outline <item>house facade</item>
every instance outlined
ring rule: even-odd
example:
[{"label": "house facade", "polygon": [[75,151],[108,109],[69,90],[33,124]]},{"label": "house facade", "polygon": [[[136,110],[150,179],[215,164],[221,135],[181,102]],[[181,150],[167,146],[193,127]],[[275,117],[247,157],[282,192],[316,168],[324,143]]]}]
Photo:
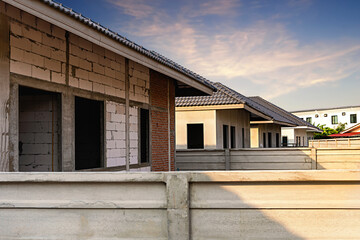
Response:
[{"label": "house facade", "polygon": [[109,170],[165,171],[174,170],[175,132],[175,96],[204,95],[212,94],[215,88],[197,75],[155,52],[146,49],[72,10],[52,1],[0,0],[0,135],[0,171],[48,171]]},{"label": "house facade", "polygon": [[326,127],[335,128],[341,123],[346,124],[346,128],[349,128],[359,123],[360,121],[359,117],[360,115],[360,106],[348,106],[344,107],[326,108],[295,111],[291,113],[302,119],[315,125],[321,124],[319,125],[325,125]]},{"label": "house facade", "polygon": [[252,99],[247,97],[220,83],[212,83],[219,90],[211,96],[183,97],[176,98],[176,149],[212,149],[235,148],[264,147],[280,147],[280,142],[281,126],[296,126],[294,123],[277,113],[270,110]]}]

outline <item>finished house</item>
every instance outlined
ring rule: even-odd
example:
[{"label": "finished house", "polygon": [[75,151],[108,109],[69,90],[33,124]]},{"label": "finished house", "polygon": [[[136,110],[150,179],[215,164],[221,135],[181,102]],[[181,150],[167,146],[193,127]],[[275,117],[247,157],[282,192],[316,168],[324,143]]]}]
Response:
[{"label": "finished house", "polygon": [[[262,98],[257,96],[258,97],[248,97],[251,99],[266,108],[271,112],[276,113],[294,124],[296,126],[287,126],[276,124],[260,124],[255,122],[251,122],[252,130],[255,133],[251,136],[255,136],[258,135],[260,139],[262,134],[263,135],[262,139],[259,141],[256,140],[252,147],[257,147],[256,142],[259,142],[263,147],[271,147],[271,142],[273,142],[270,137],[268,132],[268,138],[266,141],[266,132],[275,131],[276,133],[275,143],[277,147],[281,146],[286,147],[291,146],[304,147],[309,146],[308,141],[313,139],[315,132],[321,133],[323,131],[309,123],[285,110]],[[260,134],[257,134],[257,130],[261,132]],[[281,140],[279,139],[281,135]]]},{"label": "finished house", "polygon": [[163,171],[174,170],[175,134],[175,97],[184,96],[211,95],[216,89],[203,78],[155,52],[146,49],[74,11],[52,0],[35,1],[21,0],[0,0],[0,167],[0,171],[68,171],[96,169],[101,170],[122,170]]},{"label": "finished house", "polygon": [[181,97],[176,97],[176,149],[211,149],[234,148],[265,147],[280,147],[280,141],[281,127],[284,126],[294,127],[298,125],[289,118],[285,117],[281,111],[277,111],[264,105],[258,98],[249,98],[220,83],[212,83],[219,90],[211,96]]}]

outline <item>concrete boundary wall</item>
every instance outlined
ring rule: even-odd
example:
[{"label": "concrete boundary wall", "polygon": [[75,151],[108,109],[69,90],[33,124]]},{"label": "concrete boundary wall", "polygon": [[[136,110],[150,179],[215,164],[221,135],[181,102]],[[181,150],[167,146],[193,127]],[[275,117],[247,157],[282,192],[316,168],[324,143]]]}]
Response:
[{"label": "concrete boundary wall", "polygon": [[350,148],[299,148],[247,149],[233,149],[193,150],[177,150],[176,155],[176,169],[182,171],[193,171],[230,170],[302,170],[345,169],[360,169],[360,148],[356,147]]},{"label": "concrete boundary wall", "polygon": [[216,172],[136,173],[0,173],[0,239],[174,239],[178,240],[187,239],[348,239],[360,239],[360,171],[262,171]]},{"label": "concrete boundary wall", "polygon": [[341,148],[356,147],[360,147],[360,138],[335,138],[333,139],[320,139],[310,140],[309,142],[309,146],[312,147],[321,148],[319,147],[326,148]]}]

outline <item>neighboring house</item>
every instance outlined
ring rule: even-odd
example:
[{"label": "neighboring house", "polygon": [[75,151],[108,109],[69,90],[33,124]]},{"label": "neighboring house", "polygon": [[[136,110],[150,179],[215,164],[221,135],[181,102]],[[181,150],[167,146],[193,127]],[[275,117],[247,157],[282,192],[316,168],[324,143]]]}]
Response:
[{"label": "neighboring house", "polygon": [[356,137],[360,137],[360,123],[357,124],[345,130],[338,134],[331,134],[330,137],[337,138],[343,138]]},{"label": "neighboring house", "polygon": [[[272,111],[253,100],[244,96],[220,83],[212,83],[219,90],[211,96],[181,97],[176,97],[176,149],[211,149],[234,148],[248,148],[252,145],[257,145],[253,147],[280,147],[280,130],[281,126],[296,126],[293,122],[284,117],[280,114]],[[261,144],[265,141],[265,145]]]},{"label": "neighboring house", "polygon": [[[288,122],[293,124],[293,126],[287,126],[276,124],[268,125],[264,124],[260,125],[253,122],[251,124],[252,128],[256,126],[259,129],[265,129],[261,131],[263,135],[266,134],[267,129],[270,128],[274,129],[276,132],[276,145],[277,147],[279,144],[278,134],[281,136],[281,146],[285,147],[290,146],[308,146],[308,140],[313,139],[314,132],[322,132],[321,130],[309,123],[301,119],[287,111],[262,98],[257,96],[258,97],[248,97],[251,99],[266,108],[271,112],[280,115],[288,121]],[[262,144],[265,144],[264,139]]]},{"label": "neighboring house", "polygon": [[217,90],[201,77],[153,51],[146,49],[72,10],[52,1],[5,0],[0,2],[0,156],[0,171],[69,171],[94,169],[117,170],[165,171],[174,169],[175,137],[175,96],[208,95]]},{"label": "neighboring house", "polygon": [[345,107],[325,108],[315,109],[296,111],[291,112],[297,116],[308,122],[313,123],[316,127],[319,123],[321,125],[325,125],[326,127],[335,128],[337,127],[339,123],[346,123],[346,127],[348,128],[353,126],[360,122],[359,115],[360,117],[360,106],[349,106]]}]

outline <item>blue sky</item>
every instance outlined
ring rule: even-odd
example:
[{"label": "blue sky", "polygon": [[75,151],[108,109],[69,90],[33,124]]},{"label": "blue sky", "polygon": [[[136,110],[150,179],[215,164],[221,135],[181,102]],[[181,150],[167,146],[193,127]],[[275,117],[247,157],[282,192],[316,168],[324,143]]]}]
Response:
[{"label": "blue sky", "polygon": [[323,107],[329,107],[353,105],[360,105],[360,0],[265,0],[261,1],[239,0],[199,0],[195,1],[185,0],[180,1],[170,0],[60,0],[63,4],[73,9],[149,49],[155,50],[173,60],[212,81],[218,81],[248,96],[259,95],[288,110],[296,110]]}]

